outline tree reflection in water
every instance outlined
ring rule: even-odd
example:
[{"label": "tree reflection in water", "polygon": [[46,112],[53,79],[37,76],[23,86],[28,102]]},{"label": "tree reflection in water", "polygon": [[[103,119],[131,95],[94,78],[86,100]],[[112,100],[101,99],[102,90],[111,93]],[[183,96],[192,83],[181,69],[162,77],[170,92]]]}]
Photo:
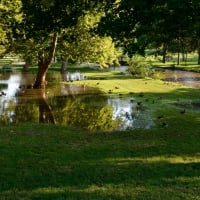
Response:
[{"label": "tree reflection in water", "polygon": [[61,124],[72,126],[79,127],[92,131],[99,131],[97,130],[106,131],[111,131],[117,129],[118,129],[120,121],[119,119],[113,119],[113,111],[112,107],[107,105],[106,100],[107,102],[107,98],[102,96],[88,96],[83,95],[85,96],[67,97],[63,97],[55,98],[51,99],[51,103],[55,105],[56,105],[57,109],[55,109],[54,115],[58,123]]},{"label": "tree reflection in water", "polygon": [[17,75],[11,75],[8,79],[0,81],[1,90],[6,92],[8,95],[0,97],[0,123],[4,124],[26,122],[49,123],[56,124],[60,124],[73,127],[77,127],[92,131],[104,131],[123,130],[131,128],[149,128],[154,125],[151,115],[146,111],[136,109],[136,104],[127,98],[110,98],[105,96],[97,95],[98,91],[84,85],[62,84],[48,84],[48,88],[44,89],[35,89],[19,87],[21,84],[25,85],[31,81],[25,81],[32,78],[28,76],[24,79],[17,78]]},{"label": "tree reflection in water", "polygon": [[55,123],[74,127],[78,127],[92,131],[110,131],[118,129],[120,123],[120,119],[113,119],[113,110],[111,106],[108,106],[106,101],[107,97],[90,95],[71,96],[59,96],[48,98],[46,98],[45,90],[37,90],[37,98],[27,98],[28,94],[25,94],[26,98],[17,98],[17,102],[14,103],[13,100],[7,101],[6,102],[7,105],[6,112],[1,112],[0,121],[2,123],[9,123],[30,122],[51,123],[55,124]]},{"label": "tree reflection in water", "polygon": [[151,128],[154,124],[149,109],[141,110],[136,109],[136,104],[132,102],[132,104],[129,99],[109,98],[104,96],[96,95],[80,95],[56,96],[46,97],[46,93],[45,90],[37,90],[37,98],[27,98],[29,96],[28,92],[32,93],[31,90],[27,90],[25,96],[26,98],[17,98],[17,102],[9,101],[7,104],[6,112],[1,112],[1,123],[9,123],[32,122],[59,124],[72,127],[76,127],[85,129],[91,131],[106,131],[121,130],[137,128],[144,128],[142,129]]}]

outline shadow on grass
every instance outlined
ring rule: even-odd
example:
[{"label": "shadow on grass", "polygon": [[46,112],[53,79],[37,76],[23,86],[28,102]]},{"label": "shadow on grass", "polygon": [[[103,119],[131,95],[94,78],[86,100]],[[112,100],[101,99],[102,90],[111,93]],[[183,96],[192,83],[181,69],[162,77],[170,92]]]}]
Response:
[{"label": "shadow on grass", "polygon": [[[67,166],[54,166],[50,162],[48,168],[52,169],[51,171],[40,168],[31,170],[23,169],[19,170],[18,174],[13,174],[13,182],[4,180],[4,184],[1,184],[0,197],[6,197],[14,198],[13,194],[17,197],[23,196],[32,199],[60,199],[64,198],[77,199],[129,199],[143,197],[150,195],[154,199],[162,199],[157,196],[159,191],[162,198],[172,195],[175,197],[180,196],[185,197],[185,193],[192,194],[195,198],[199,194],[197,189],[199,185],[200,167],[200,163],[190,163],[184,164],[180,163],[154,162],[151,163],[134,161],[127,161],[123,163],[110,163],[110,164],[97,160],[92,162],[79,163],[75,164],[72,163]],[[150,192],[151,187],[155,188]],[[177,189],[179,192],[177,195],[176,191]],[[23,170],[25,174],[21,174]]]},{"label": "shadow on grass", "polygon": [[[199,193],[197,189],[199,187],[200,179],[199,145],[200,141],[200,130],[196,130],[195,133],[184,131],[184,127],[177,131],[175,127],[170,129],[138,130],[122,132],[91,134],[81,132],[68,135],[65,130],[54,126],[49,127],[52,132],[51,134],[44,131],[49,126],[37,126],[33,129],[38,134],[32,135],[25,133],[30,131],[30,127],[23,129],[24,134],[14,134],[16,127],[11,127],[12,131],[10,134],[5,134],[1,135],[0,148],[1,157],[0,174],[0,195],[1,199],[25,198],[30,199],[101,199],[162,199],[169,195],[169,199],[175,197],[185,197],[192,194],[193,198],[197,197]],[[194,128],[199,122],[199,118],[191,119]],[[183,123],[186,121],[179,119]],[[6,130],[9,132],[9,126]],[[22,128],[17,131],[21,132]],[[160,198],[157,197],[158,193]]]}]

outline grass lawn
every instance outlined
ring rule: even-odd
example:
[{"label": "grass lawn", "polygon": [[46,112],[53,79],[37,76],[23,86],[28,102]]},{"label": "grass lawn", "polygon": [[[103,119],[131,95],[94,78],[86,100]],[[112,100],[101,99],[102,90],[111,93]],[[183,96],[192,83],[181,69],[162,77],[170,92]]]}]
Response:
[{"label": "grass lawn", "polygon": [[[75,130],[65,127],[47,125],[25,124],[17,126],[5,127],[1,127],[0,146],[1,161],[0,170],[0,199],[65,199],[112,199],[116,200],[129,199],[200,199],[200,155],[199,151],[200,143],[200,132],[197,128],[200,121],[199,116],[189,122],[185,118],[179,119],[184,126],[178,130],[175,125],[168,129],[164,128],[160,128],[149,130],[140,130],[120,132],[91,134],[80,130]],[[194,127],[193,131],[184,127],[188,125]]]},{"label": "grass lawn", "polygon": [[[154,108],[154,115],[156,126],[149,130],[129,130],[121,132],[116,131],[112,132],[92,133],[82,130],[63,126],[42,124],[23,124],[7,126],[1,126],[0,131],[0,200],[27,200],[31,199],[38,200],[46,200],[105,199],[122,200],[126,199],[141,200],[179,200],[200,200],[200,119],[199,112],[189,109],[183,114],[181,113],[182,109],[172,104],[179,102],[185,105],[192,102],[199,102],[199,89],[193,89],[175,84],[168,84],[159,80],[145,79],[136,79],[118,72],[99,72],[86,69],[84,73],[90,78],[88,80],[77,82],[77,84],[84,84],[97,87],[106,94],[112,89],[112,95],[133,95],[138,101],[142,101],[146,106],[150,106]],[[158,118],[162,114],[162,119]],[[163,126],[164,122],[168,126]]]},{"label": "grass lawn", "polygon": [[182,55],[180,55],[180,63],[178,66],[177,61],[177,54],[171,54],[171,56],[169,60],[168,59],[164,65],[161,61],[162,59],[162,57],[161,56],[156,59],[152,56],[149,56],[149,60],[151,60],[153,65],[156,67],[169,68],[180,70],[192,71],[196,72],[200,72],[200,65],[198,65],[198,58],[197,53],[192,53],[187,55],[187,61],[184,61],[182,57]]}]

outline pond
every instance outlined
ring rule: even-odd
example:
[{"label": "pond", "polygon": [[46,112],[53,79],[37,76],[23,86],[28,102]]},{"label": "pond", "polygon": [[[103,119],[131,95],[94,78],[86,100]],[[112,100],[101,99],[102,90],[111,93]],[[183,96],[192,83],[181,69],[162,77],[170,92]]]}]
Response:
[{"label": "pond", "polygon": [[[1,75],[0,86],[0,91],[4,91],[0,95],[0,124],[7,124],[23,122],[30,122],[47,123],[60,124],[73,127],[79,127],[91,131],[105,131],[122,130],[138,128],[148,129],[155,125],[152,119],[150,109],[138,105],[138,104],[133,97],[112,97],[99,95],[100,92],[96,89],[81,85],[69,84],[54,84],[53,82],[49,83],[48,88],[35,90],[30,88],[28,90],[26,86],[33,82],[34,76],[30,74],[13,73],[9,74]],[[55,78],[53,74],[48,78],[52,80],[57,78],[61,75],[55,74]]]},{"label": "pond", "polygon": [[[200,88],[200,73],[188,71],[180,70],[175,70],[167,69],[157,68],[157,70],[156,71],[161,73],[162,80],[165,81],[172,82],[176,82],[184,85],[190,87],[196,88]],[[116,71],[114,70],[119,71],[125,73],[127,73],[128,66],[121,66],[119,67],[113,67],[109,68],[109,72],[111,70]]]},{"label": "pond", "polygon": [[177,82],[189,87],[198,88],[200,88],[200,73],[184,71],[182,70],[162,70],[162,74],[163,78],[164,81],[175,82]]},{"label": "pond", "polygon": [[[100,91],[96,89],[80,84],[72,84],[72,77],[75,77],[76,81],[80,80],[82,76],[76,72],[76,74],[70,74],[70,78],[62,77],[59,73],[49,74],[47,78],[49,80],[48,88],[35,90],[27,87],[34,82],[35,75],[27,73],[8,73],[0,75],[0,124],[8,124],[24,122],[50,123],[82,128],[91,131],[107,131],[133,129],[148,129],[155,126],[151,108],[138,104],[133,95],[130,97],[117,97],[100,95]],[[163,80],[168,81],[175,81],[191,87],[200,88],[200,74],[196,73],[173,70],[173,71],[167,70],[163,72]],[[54,80],[66,80],[66,84],[55,84]],[[199,104],[199,102],[195,102],[195,104],[191,103],[189,104],[192,108]],[[124,71],[124,67],[120,70]]]}]

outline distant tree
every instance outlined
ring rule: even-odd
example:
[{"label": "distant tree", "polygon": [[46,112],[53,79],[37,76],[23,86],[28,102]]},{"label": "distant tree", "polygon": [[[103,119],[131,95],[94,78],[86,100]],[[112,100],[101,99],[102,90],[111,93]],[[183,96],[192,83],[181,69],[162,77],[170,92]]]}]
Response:
[{"label": "distant tree", "polygon": [[114,40],[127,51],[130,56],[136,53],[144,54],[144,49],[150,45],[154,48],[159,50],[163,57],[162,61],[165,62],[168,49],[171,44],[171,41],[176,41],[178,49],[178,55],[180,55],[184,39],[190,37],[195,37],[198,42],[199,34],[199,21],[200,16],[199,12],[200,6],[200,2],[197,0],[190,1],[190,0],[177,1],[173,0],[163,0],[159,1],[147,0],[135,1],[137,0],[130,1],[122,0],[120,1],[111,1],[107,10],[107,13],[103,19],[102,17],[101,25],[98,29],[99,33],[104,34],[111,35]]},{"label": "distant tree", "polygon": [[200,20],[200,12],[199,14],[200,6],[200,2],[197,0],[193,0],[191,3],[190,7],[191,9],[190,15],[191,17],[192,23],[189,24],[190,30],[190,37],[191,37],[193,42],[193,46],[195,46],[196,51],[197,49],[198,57],[198,64],[200,64],[200,22],[199,24]]}]

